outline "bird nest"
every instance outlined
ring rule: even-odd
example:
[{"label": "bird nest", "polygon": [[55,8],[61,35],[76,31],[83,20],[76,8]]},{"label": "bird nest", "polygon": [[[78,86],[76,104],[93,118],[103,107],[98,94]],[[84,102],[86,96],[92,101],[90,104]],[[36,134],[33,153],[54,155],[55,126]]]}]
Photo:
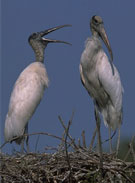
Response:
[{"label": "bird nest", "polygon": [[18,154],[12,156],[1,154],[0,155],[1,166],[0,171],[1,179],[1,183],[25,183],[23,182],[35,183],[39,182],[40,183],[69,183],[71,182],[73,183],[102,182],[106,183],[111,182],[135,182],[135,163],[127,163],[115,158],[111,155],[107,154],[103,154],[103,166],[100,170],[99,163],[99,157],[97,153],[91,151],[91,152],[87,149],[82,148],[78,148],[73,152],[68,152],[68,157],[65,151],[60,151],[53,153],[44,153],[40,154],[34,153],[22,154],[24,155]]},{"label": "bird nest", "polygon": [[[69,133],[69,128],[71,124],[72,118],[69,122],[67,128],[64,124],[61,118],[59,117],[61,123],[64,128],[64,133],[61,139],[61,142],[58,148],[55,149],[55,152],[51,153],[28,153],[24,154],[16,153],[13,155],[9,155],[0,153],[0,161],[1,165],[0,169],[1,183],[52,183],[98,183],[96,182],[105,183],[113,182],[122,183],[135,183],[135,163],[133,162],[127,162],[123,160],[118,159],[114,154],[102,153],[102,160],[100,155],[91,148],[87,148],[85,142],[85,135],[83,131],[82,137],[82,141],[83,141],[82,145],[76,144],[74,140]],[[135,160],[135,155],[132,144],[131,142],[129,152],[132,154],[134,162]],[[49,134],[45,133],[45,135],[54,136],[52,137],[61,138]]]}]

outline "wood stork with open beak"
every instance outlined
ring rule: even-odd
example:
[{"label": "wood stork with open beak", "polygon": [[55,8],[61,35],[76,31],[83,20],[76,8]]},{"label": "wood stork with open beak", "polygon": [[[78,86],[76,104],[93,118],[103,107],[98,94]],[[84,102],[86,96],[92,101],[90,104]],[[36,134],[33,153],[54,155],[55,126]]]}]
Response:
[{"label": "wood stork with open beak", "polygon": [[[19,137],[14,141],[18,144],[22,144],[21,150],[23,153],[24,147],[24,143],[25,137],[23,137],[23,135],[28,133],[28,123],[40,102],[43,96],[44,92],[44,91],[48,86],[49,81],[46,69],[44,63],[44,53],[46,46],[47,48],[48,43],[63,43],[70,44],[64,41],[54,40],[49,39],[42,37],[54,31],[71,25],[61,25],[63,26],[58,26],[47,30],[35,33],[34,33],[29,37],[28,41],[31,46],[34,50],[36,59],[34,63],[32,63],[23,70],[17,80],[14,86],[10,99],[8,112],[6,116],[5,125],[5,132],[4,130],[5,137],[5,141],[13,142],[11,141],[15,137]],[[29,151],[28,140],[28,136],[26,139],[27,151]]]},{"label": "wood stork with open beak", "polygon": [[[100,151],[102,151],[101,146],[100,131],[100,127],[99,112],[102,114],[105,126],[109,128],[110,133],[109,134],[109,139],[111,136],[111,129],[114,130],[119,129],[119,133],[118,138],[116,152],[118,152],[119,145],[120,139],[120,126],[122,122],[122,101],[123,89],[118,71],[112,62],[113,60],[113,56],[109,41],[106,33],[104,27],[102,18],[99,16],[93,16],[90,22],[90,27],[92,34],[92,36],[86,40],[86,43],[85,48],[81,56],[80,68],[80,72],[81,80],[84,86],[92,98],[94,102],[95,108],[95,116],[97,125],[98,133],[98,137],[99,147]],[[101,43],[100,38],[102,39],[107,47],[110,54],[110,58],[109,60],[103,49]],[[111,147],[111,141],[110,143],[110,149]]]}]

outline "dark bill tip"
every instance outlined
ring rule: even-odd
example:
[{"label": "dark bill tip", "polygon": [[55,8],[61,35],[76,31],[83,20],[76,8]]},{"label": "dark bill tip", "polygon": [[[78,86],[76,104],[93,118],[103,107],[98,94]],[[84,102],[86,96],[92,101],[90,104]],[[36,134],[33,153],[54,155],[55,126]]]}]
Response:
[{"label": "dark bill tip", "polygon": [[51,28],[44,31],[39,32],[40,36],[42,37],[52,32],[65,27],[71,27],[73,25],[68,24],[64,24],[66,25],[63,25]]}]

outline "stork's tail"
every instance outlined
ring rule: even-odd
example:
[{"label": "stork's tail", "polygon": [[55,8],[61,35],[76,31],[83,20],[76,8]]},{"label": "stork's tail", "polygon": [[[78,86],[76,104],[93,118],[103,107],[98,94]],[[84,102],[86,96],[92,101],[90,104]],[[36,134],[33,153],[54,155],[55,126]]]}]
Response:
[{"label": "stork's tail", "polygon": [[107,128],[109,125],[114,132],[121,124],[122,119],[122,115],[121,111],[119,112],[118,112],[112,107],[110,108],[108,109],[110,110],[103,109],[102,112],[101,111],[103,117],[104,123]]}]

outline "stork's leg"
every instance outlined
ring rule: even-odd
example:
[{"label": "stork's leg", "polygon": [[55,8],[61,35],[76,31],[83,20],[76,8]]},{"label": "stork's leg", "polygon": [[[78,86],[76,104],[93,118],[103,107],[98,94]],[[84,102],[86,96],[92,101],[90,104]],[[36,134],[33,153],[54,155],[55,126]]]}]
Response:
[{"label": "stork's leg", "polygon": [[[29,142],[29,136],[26,136],[26,141],[27,153],[31,150],[29,150],[29,145],[28,140]],[[28,134],[28,122],[25,128],[25,134]]]},{"label": "stork's leg", "polygon": [[29,137],[27,135],[26,140],[27,153],[30,152],[28,140],[29,140]]},{"label": "stork's leg", "polygon": [[26,139],[22,138],[21,145],[21,152],[23,155],[24,151],[24,140]]},{"label": "stork's leg", "polygon": [[110,153],[112,153],[112,144],[111,131],[111,127],[109,125],[109,141],[110,149]]},{"label": "stork's leg", "polygon": [[95,105],[94,104],[95,108],[95,117],[97,129],[98,141],[98,147],[100,159],[100,169],[102,169],[103,165],[103,161],[102,148],[101,141],[100,128],[100,124],[101,122],[98,109],[96,103],[94,103]]},{"label": "stork's leg", "polygon": [[116,149],[116,157],[118,155],[120,143],[120,126],[119,124],[118,131],[118,136]]}]

